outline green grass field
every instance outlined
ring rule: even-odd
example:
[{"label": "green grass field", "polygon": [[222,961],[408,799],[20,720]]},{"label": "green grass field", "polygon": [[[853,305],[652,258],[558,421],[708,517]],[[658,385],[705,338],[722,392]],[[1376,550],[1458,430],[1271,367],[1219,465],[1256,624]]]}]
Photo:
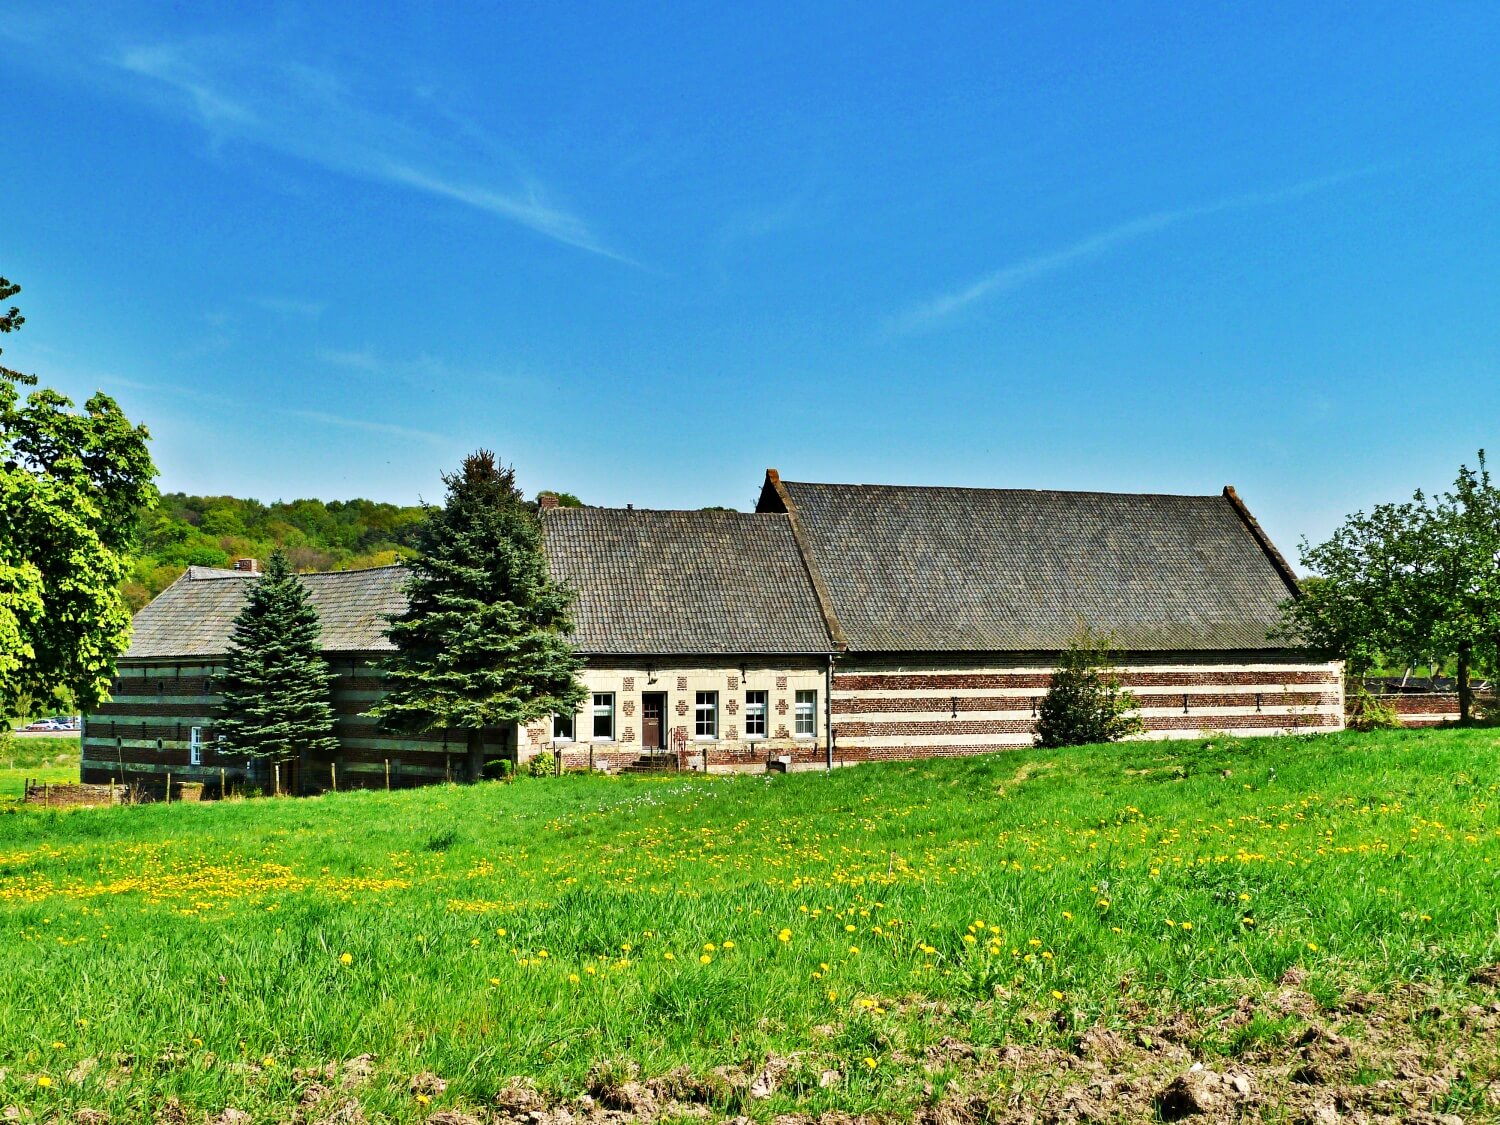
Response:
[{"label": "green grass field", "polygon": [[20,802],[24,797],[24,784],[27,779],[56,783],[77,782],[79,778],[79,739],[76,735],[64,737],[12,736],[0,740],[0,807]]},{"label": "green grass field", "polygon": [[[1411,1086],[1424,1112],[1500,1114],[1493,965],[1500,960],[1500,733],[1484,730],[1134,744],[779,776],[650,779],[579,777],[327,797],[0,815],[0,908],[9,955],[0,982],[0,1100],[49,1121],[89,1108],[117,1121],[213,1118],[233,1106],[258,1120],[355,1121],[421,1121],[440,1111],[475,1114],[605,1104],[642,1117],[850,1113],[957,1121],[1023,1119],[1089,1098],[1121,1113],[1176,1115],[1160,1091],[1198,1059],[1212,1075],[1244,1072],[1249,1092],[1222,1085],[1206,1092],[1273,1121],[1291,1099],[1364,1089],[1373,1112]],[[1402,1077],[1445,1068],[1440,1088]]]}]

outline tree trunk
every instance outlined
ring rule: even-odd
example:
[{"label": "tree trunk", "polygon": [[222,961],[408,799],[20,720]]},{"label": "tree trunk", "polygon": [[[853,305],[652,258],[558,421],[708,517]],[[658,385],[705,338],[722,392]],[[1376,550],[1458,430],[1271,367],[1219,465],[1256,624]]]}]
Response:
[{"label": "tree trunk", "polygon": [[472,782],[478,781],[483,777],[484,759],[483,731],[479,729],[469,729],[468,734],[468,746],[467,781]]},{"label": "tree trunk", "polygon": [[1472,689],[1470,681],[1471,646],[1467,644],[1459,645],[1457,653],[1457,689],[1459,700],[1460,723],[1465,726],[1472,722]]}]

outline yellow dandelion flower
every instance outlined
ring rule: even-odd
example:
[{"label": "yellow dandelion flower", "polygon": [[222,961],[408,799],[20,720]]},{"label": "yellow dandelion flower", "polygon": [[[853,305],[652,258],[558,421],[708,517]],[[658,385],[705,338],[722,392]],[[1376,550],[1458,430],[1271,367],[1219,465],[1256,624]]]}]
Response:
[{"label": "yellow dandelion flower", "polygon": [[706,965],[711,963],[713,959],[711,955],[706,952],[699,957],[700,964]]},{"label": "yellow dandelion flower", "polygon": [[567,980],[572,984],[576,984],[580,983],[580,976],[576,973],[570,973]]},{"label": "yellow dandelion flower", "polygon": [[735,942],[727,940],[722,943],[722,949],[726,952],[735,948]]},{"label": "yellow dandelion flower", "polygon": [[66,1048],[66,1044],[61,1041],[54,1041],[51,1045],[54,1050],[62,1050]]},{"label": "yellow dandelion flower", "polygon": [[339,959],[340,963],[346,966],[352,964],[353,958],[351,954],[347,952],[345,952],[340,955]]},{"label": "yellow dandelion flower", "polygon": [[1053,989],[1051,995],[1056,1000],[1060,1000],[1064,999],[1064,994],[1060,991]]},{"label": "yellow dandelion flower", "polygon": [[852,955],[858,955],[860,951],[859,947],[855,946],[850,946],[848,952]]},{"label": "yellow dandelion flower", "polygon": [[674,954],[670,951],[666,951],[663,955],[663,959],[667,961],[671,961],[675,960]]},{"label": "yellow dandelion flower", "polygon": [[1307,949],[1314,952],[1318,951],[1319,947],[1316,943],[1308,942],[1307,945]]},{"label": "yellow dandelion flower", "polygon": [[42,1088],[46,1088],[52,1086],[52,1081],[50,1077],[44,1074],[37,1077],[36,1080],[36,1085]]},{"label": "yellow dandelion flower", "polygon": [[868,1069],[874,1070],[877,1065],[876,1061],[873,1057],[867,1056],[863,1060],[863,1065]]},{"label": "yellow dandelion flower", "polygon": [[786,943],[790,942],[793,934],[789,928],[783,928],[777,935],[779,941]]},{"label": "yellow dandelion flower", "polygon": [[418,1094],[414,1096],[417,1103],[424,1106],[430,1104],[431,1100],[430,1096],[426,1094]]},{"label": "yellow dandelion flower", "polygon": [[716,949],[715,944],[710,942],[705,944],[703,947],[704,952],[713,953]]}]

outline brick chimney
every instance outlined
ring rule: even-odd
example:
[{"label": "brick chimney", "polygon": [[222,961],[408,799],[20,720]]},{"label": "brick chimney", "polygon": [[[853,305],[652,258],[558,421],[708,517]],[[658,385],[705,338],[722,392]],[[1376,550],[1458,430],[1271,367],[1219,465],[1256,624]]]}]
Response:
[{"label": "brick chimney", "polygon": [[538,500],[539,508],[543,510],[549,510],[559,508],[559,500],[556,494],[549,492],[543,492],[538,495]]},{"label": "brick chimney", "polygon": [[254,558],[241,558],[234,560],[232,565],[232,569],[238,572],[243,572],[253,574],[260,574],[260,568],[259,561]]}]

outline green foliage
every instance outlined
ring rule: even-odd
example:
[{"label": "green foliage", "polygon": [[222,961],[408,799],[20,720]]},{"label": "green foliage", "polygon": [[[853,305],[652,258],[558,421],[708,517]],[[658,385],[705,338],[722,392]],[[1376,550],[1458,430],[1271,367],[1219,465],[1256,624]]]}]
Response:
[{"label": "green foliage", "polygon": [[571,493],[552,490],[545,490],[539,493],[536,502],[540,502],[541,497],[549,495],[556,498],[558,507],[571,508],[580,508],[584,506],[580,498]]},{"label": "green foliage", "polygon": [[1037,733],[1039,745],[1051,748],[1112,742],[1144,730],[1134,697],[1122,688],[1107,645],[1085,628],[1062,654],[1048,690],[1038,705]]},{"label": "green foliage", "polygon": [[526,765],[526,774],[533,778],[544,778],[552,776],[556,768],[555,757],[551,752],[539,752],[529,759]]},{"label": "green foliage", "polygon": [[224,496],[197,496],[169,492],[155,510],[142,516],[138,530],[140,547],[122,589],[133,610],[145,605],[191,565],[223,567],[236,557],[267,558],[275,549],[283,549],[298,572],[351,569],[392,564],[410,556],[415,529],[424,517],[424,509],[360,499],[345,501],[294,500],[269,503]]},{"label": "green foliage", "polygon": [[1301,560],[1317,576],[1304,582],[1301,596],[1283,604],[1280,635],[1346,660],[1350,674],[1360,677],[1385,656],[1417,665],[1454,659],[1463,719],[1472,718],[1471,673],[1500,670],[1500,491],[1492,484],[1482,449],[1476,471],[1462,465],[1452,490],[1432,500],[1418,490],[1409,502],[1377,505],[1370,513],[1355,512],[1321,545],[1301,544]]},{"label": "green foliage", "polygon": [[[22,395],[19,387],[36,387],[37,378],[0,366],[0,719],[66,697],[87,711],[106,698],[118,654],[128,645],[129,613],[118,593],[139,512],[152,506],[157,496],[146,428],[132,425],[111,397],[96,392],[79,412],[69,398],[44,387]],[[0,314],[0,333],[14,332],[25,322],[17,307]],[[14,296],[21,288],[0,277],[0,301]]]},{"label": "green foliage", "polygon": [[1360,731],[1392,730],[1401,728],[1400,716],[1393,702],[1370,693],[1361,680],[1354,680],[1346,695],[1346,724],[1352,729]]},{"label": "green foliage", "polygon": [[228,752],[268,762],[296,759],[300,753],[334,753],[338,750],[330,692],[332,674],[320,653],[318,613],[282,551],[273,552],[263,577],[253,583],[244,607],[236,619],[222,684],[223,716],[216,729]]},{"label": "green foliage", "polygon": [[513,469],[498,464],[492,452],[480,451],[465,459],[460,473],[445,475],[446,507],[432,511],[417,532],[418,556],[411,562],[407,611],[388,626],[397,653],[387,663],[389,693],[372,711],[389,729],[417,732],[450,727],[480,730],[576,710],[585,693],[576,676],[582,663],[567,640],[572,592],[549,578],[538,519],[515,486]]}]

